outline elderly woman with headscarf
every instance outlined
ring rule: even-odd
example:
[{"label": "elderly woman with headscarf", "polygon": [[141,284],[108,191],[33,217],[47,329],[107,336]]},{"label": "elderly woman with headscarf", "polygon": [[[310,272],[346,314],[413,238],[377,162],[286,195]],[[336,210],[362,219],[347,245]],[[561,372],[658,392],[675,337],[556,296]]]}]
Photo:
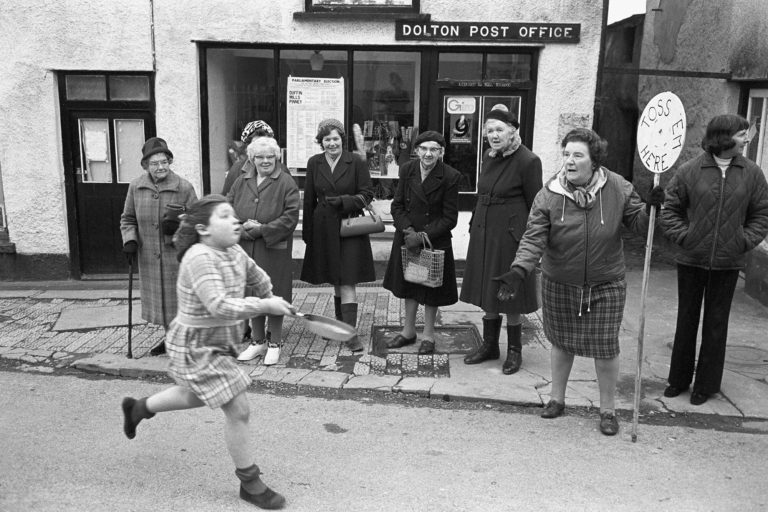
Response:
[{"label": "elderly woman with headscarf", "polygon": [[[354,327],[357,323],[358,306],[356,296],[356,283],[375,281],[372,251],[368,235],[340,237],[340,226],[342,218],[362,215],[362,210],[373,199],[373,186],[367,166],[358,156],[344,149],[345,129],[340,120],[326,119],[319,123],[316,139],[324,151],[309,158],[307,166],[303,205],[302,236],[306,248],[301,275],[301,280],[314,284],[329,283],[334,286],[334,305],[336,318]],[[346,344],[351,351],[363,350],[362,344],[356,335]]]},{"label": "elderly woman with headscarf", "polygon": [[[405,301],[405,316],[403,330],[386,344],[388,348],[398,348],[415,343],[417,338],[415,326],[419,303],[425,306],[423,339],[418,350],[418,354],[432,354],[435,350],[435,338],[434,329],[438,307],[456,303],[458,298],[450,231],[456,224],[458,216],[458,186],[461,176],[459,172],[441,161],[445,145],[445,137],[434,131],[427,131],[420,134],[414,142],[419,159],[410,161],[400,168],[397,188],[391,206],[396,231],[387,268],[382,286]],[[434,288],[405,281],[401,248],[404,244],[411,251],[418,252],[422,247],[422,233],[427,236],[434,249],[445,250],[443,284]]]},{"label": "elderly woman with headscarf", "polygon": [[[227,196],[243,226],[240,244],[248,255],[269,275],[272,283],[272,293],[290,303],[292,299],[292,251],[293,233],[298,223],[300,204],[299,189],[292,177],[281,170],[279,164],[281,151],[275,139],[268,137],[256,137],[248,146],[247,153],[253,169],[242,175],[236,180]],[[282,316],[268,315],[269,325],[265,334],[265,316],[251,317],[252,342],[237,358],[241,361],[248,361],[260,355],[264,356],[264,364],[269,365],[277,362],[282,338]]]},{"label": "elderly woman with headscarf", "polygon": [[[173,155],[164,139],[155,137],[147,140],[142,149],[141,165],[147,172],[130,183],[120,223],[124,252],[131,264],[138,256],[141,291],[142,317],[149,322],[167,327],[177,314],[176,283],[179,265],[176,256],[176,251],[172,244],[172,237],[179,225],[178,216],[197,199],[193,186],[171,170]],[[150,350],[151,355],[165,354],[165,343],[161,342]]]},{"label": "elderly woman with headscarf", "polygon": [[535,312],[539,306],[534,272],[527,276],[524,284],[514,299],[500,301],[497,297],[497,286],[491,279],[508,270],[523,234],[533,200],[542,185],[542,168],[540,158],[522,144],[518,130],[520,122],[507,110],[493,109],[486,116],[484,129],[490,148],[483,156],[481,172],[478,181],[478,196],[470,223],[470,238],[460,299],[483,309],[483,342],[477,349],[464,358],[465,364],[477,364],[487,360],[496,360],[500,358],[499,339],[503,314],[507,315],[507,355],[501,371],[508,375],[518,372],[522,362],[522,314]]},{"label": "elderly woman with headscarf", "polygon": [[[600,397],[600,431],[606,435],[615,435],[619,428],[615,413],[615,393],[619,370],[619,334],[626,296],[625,268],[621,224],[638,233],[646,233],[649,224],[648,208],[641,200],[631,184],[618,175],[601,166],[607,152],[607,143],[594,131],[582,127],[568,132],[562,141],[563,167],[545,185],[535,197],[526,229],[509,272],[496,278],[500,283],[498,296],[503,300],[513,297],[524,289],[525,280],[534,270],[541,258],[543,322],[545,335],[552,344],[551,353],[552,384],[549,401],[541,414],[542,418],[556,418],[564,413],[566,387],[575,356],[594,358]],[[657,187],[651,192],[650,203],[658,207],[663,201],[664,189]]]}]

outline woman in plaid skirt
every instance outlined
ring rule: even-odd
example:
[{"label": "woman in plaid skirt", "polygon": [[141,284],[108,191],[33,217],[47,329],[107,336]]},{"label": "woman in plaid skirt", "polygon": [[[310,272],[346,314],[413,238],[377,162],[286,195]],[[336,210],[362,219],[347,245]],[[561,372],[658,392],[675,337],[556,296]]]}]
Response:
[{"label": "woman in plaid skirt", "polygon": [[[542,303],[545,334],[552,344],[551,359],[552,383],[551,398],[541,414],[542,418],[555,418],[563,413],[565,406],[565,392],[575,355],[594,358],[600,394],[600,431],[606,435],[615,435],[619,428],[614,412],[615,391],[619,368],[619,333],[626,295],[625,268],[621,235],[621,224],[638,233],[647,232],[649,219],[646,207],[630,183],[600,165],[606,155],[607,143],[592,130],[580,128],[569,132],[562,141],[564,163],[562,169],[550,179],[536,196],[530,213],[527,227],[509,272],[494,279],[500,282],[499,298],[505,300],[515,295],[541,258],[542,264]],[[658,206],[664,201],[663,187],[656,187],[651,191],[649,203]]]},{"label": "woman in plaid skirt", "polygon": [[[166,342],[170,362],[169,373],[177,384],[153,395],[136,400],[127,396],[123,401],[124,431],[128,439],[134,439],[138,423],[161,412],[202,407],[221,408],[225,415],[225,441],[236,468],[235,474],[241,481],[240,498],[266,509],[282,508],[285,499],[267,487],[259,478],[260,471],[254,460],[253,448],[249,438],[249,404],[245,392],[251,382],[250,377],[237,365],[235,344],[239,339],[243,320],[255,315],[285,315],[294,313],[290,303],[272,295],[270,277],[251,260],[237,243],[242,229],[233,209],[222,195],[205,196],[191,206],[176,235],[178,257],[181,261],[177,286],[178,312],[169,329]],[[246,285],[254,291],[253,296],[243,298]]]}]

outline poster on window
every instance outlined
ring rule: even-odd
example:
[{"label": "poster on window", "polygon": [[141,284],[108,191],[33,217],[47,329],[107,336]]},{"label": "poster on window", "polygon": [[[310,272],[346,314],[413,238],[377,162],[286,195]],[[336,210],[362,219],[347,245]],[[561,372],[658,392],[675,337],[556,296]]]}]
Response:
[{"label": "poster on window", "polygon": [[320,121],[327,118],[334,118],[342,121],[345,119],[344,112],[344,101],[345,95],[343,78],[318,78],[289,76],[287,88],[287,120],[286,124],[287,136],[287,160],[286,165],[291,169],[305,168],[309,158],[315,154],[319,153],[323,150],[316,142],[317,127]]},{"label": "poster on window", "polygon": [[454,97],[446,97],[446,111],[450,116],[449,120],[450,124],[450,144],[472,144],[472,130],[477,109],[476,106],[477,98],[473,96],[456,96]]}]

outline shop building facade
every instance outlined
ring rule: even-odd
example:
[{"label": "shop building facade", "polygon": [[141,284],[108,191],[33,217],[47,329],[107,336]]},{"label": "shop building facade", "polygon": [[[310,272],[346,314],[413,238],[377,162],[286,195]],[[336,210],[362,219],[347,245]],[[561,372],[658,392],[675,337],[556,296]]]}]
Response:
[{"label": "shop building facade", "polygon": [[[273,126],[289,170],[302,188],[307,157],[319,150],[312,142],[318,120],[338,116],[348,128],[347,146],[365,157],[376,188],[374,207],[386,217],[400,165],[413,157],[412,142],[418,133],[427,129],[442,131],[447,141],[445,160],[462,173],[459,223],[454,232],[454,252],[459,260],[465,257],[469,222],[483,147],[482,124],[488,110],[501,104],[519,116],[522,141],[541,157],[546,178],[560,169],[560,137],[572,127],[592,125],[606,3],[586,0],[499,2],[484,0],[461,3],[444,0],[388,0],[361,2],[337,0],[291,0],[277,4],[269,2],[139,0],[99,4],[82,0],[52,3],[40,1],[5,7],[8,30],[0,36],[13,57],[0,64],[0,104],[5,122],[0,127],[0,193],[6,237],[0,279],[35,279],[108,277],[124,273],[125,265],[120,249],[119,218],[129,181],[143,171],[139,164],[142,140],[155,135],[165,138],[174,154],[172,169],[195,185],[198,195],[220,192],[244,124],[259,118]],[[385,262],[390,252],[392,226],[372,241],[376,260]],[[293,258],[302,259],[304,246],[297,240]]]}]

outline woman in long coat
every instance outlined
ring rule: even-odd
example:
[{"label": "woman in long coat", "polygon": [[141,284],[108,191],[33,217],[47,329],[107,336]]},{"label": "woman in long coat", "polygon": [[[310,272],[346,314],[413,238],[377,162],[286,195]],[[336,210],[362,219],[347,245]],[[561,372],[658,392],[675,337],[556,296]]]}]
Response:
[{"label": "woman in long coat", "polygon": [[[395,196],[390,207],[396,229],[391,252],[382,287],[389,290],[397,297],[404,299],[406,314],[403,331],[387,343],[388,348],[399,348],[416,342],[415,320],[419,303],[425,305],[425,324],[422,342],[419,349],[419,354],[432,354],[435,348],[434,327],[438,307],[456,303],[458,299],[454,260],[451,241],[451,230],[456,226],[458,215],[458,187],[461,176],[459,172],[440,160],[446,142],[442,135],[431,130],[419,135],[414,143],[420,160],[412,160],[401,167]],[[421,233],[425,233],[434,249],[445,250],[443,282],[441,286],[433,288],[405,281],[403,272],[401,246],[405,245],[409,250],[418,251],[422,246]]]},{"label": "woman in long coat", "polygon": [[502,320],[500,314],[507,314],[507,356],[502,368],[503,373],[509,375],[517,372],[522,364],[521,314],[535,312],[539,307],[536,290],[536,276],[531,272],[517,296],[507,301],[499,301],[496,295],[498,286],[492,279],[508,270],[525,230],[529,212],[535,196],[542,186],[542,168],[540,159],[521,143],[518,131],[519,123],[510,112],[493,109],[486,115],[485,130],[491,148],[484,156],[478,183],[478,197],[470,224],[470,239],[460,297],[462,301],[481,307],[485,313],[483,319],[483,343],[477,350],[465,357],[465,364],[475,364],[499,358],[499,338]]},{"label": "woman in long coat", "polygon": [[[278,165],[281,154],[280,148],[275,139],[268,137],[256,137],[247,148],[248,157],[252,164],[252,169],[238,178],[232,186],[227,198],[232,205],[238,218],[243,222],[243,232],[239,242],[245,251],[270,277],[273,286],[272,293],[288,301],[292,302],[292,249],[293,233],[298,223],[300,203],[299,190],[293,178]],[[270,315],[268,328],[270,353],[268,358],[265,329],[265,316],[251,317],[252,333],[252,344],[237,358],[242,361],[252,360],[259,355],[264,355],[264,364],[273,364],[279,356],[283,317]]]},{"label": "woman in long coat", "polygon": [[[303,204],[302,237],[306,247],[301,276],[301,280],[314,284],[331,283],[334,287],[334,302],[336,318],[356,327],[358,308],[355,285],[362,282],[370,282],[376,280],[372,252],[368,235],[341,238],[339,234],[341,219],[351,216],[356,217],[362,214],[362,210],[373,198],[373,185],[365,162],[355,155],[343,149],[344,127],[340,120],[326,119],[319,123],[316,139],[323,149],[322,153],[313,156],[308,160]],[[346,343],[351,350],[358,351],[364,349],[356,335]]]},{"label": "woman in long coat", "polygon": [[[120,223],[124,251],[130,259],[138,255],[142,312],[142,318],[151,323],[158,324],[166,328],[175,317],[177,310],[176,283],[179,265],[176,251],[172,244],[172,235],[179,223],[167,219],[166,210],[168,205],[177,205],[187,209],[197,198],[193,186],[170,169],[174,157],[164,139],[154,137],[147,140],[142,149],[141,165],[148,172],[136,178],[130,183]],[[153,356],[166,352],[163,341],[150,351]]]}]

